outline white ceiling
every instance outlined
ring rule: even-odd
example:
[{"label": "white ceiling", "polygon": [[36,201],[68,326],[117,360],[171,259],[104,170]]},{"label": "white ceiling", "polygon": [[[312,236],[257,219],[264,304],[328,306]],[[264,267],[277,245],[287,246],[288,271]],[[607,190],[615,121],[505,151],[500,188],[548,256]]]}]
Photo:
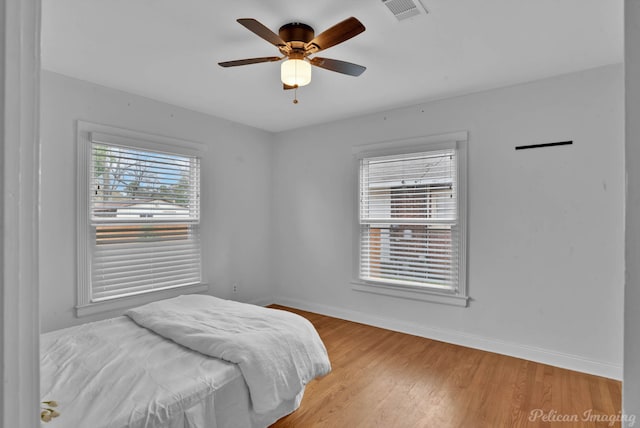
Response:
[{"label": "white ceiling", "polygon": [[[398,22],[380,0],[234,0],[226,2],[207,0],[43,0],[42,33],[42,64],[45,69],[271,131],[278,131],[513,84],[623,61],[623,0],[422,0],[430,14]],[[315,28],[317,34],[349,16],[356,16],[367,28],[365,32],[342,44],[322,52],[322,56],[364,65],[368,69],[358,78],[314,68],[311,84],[298,90],[299,105],[292,104],[293,91],[283,91],[279,78],[279,63],[265,63],[225,69],[217,65],[219,61],[278,55],[277,49],[235,22],[236,18],[255,18],[277,33],[279,26],[292,21],[304,22]]]}]

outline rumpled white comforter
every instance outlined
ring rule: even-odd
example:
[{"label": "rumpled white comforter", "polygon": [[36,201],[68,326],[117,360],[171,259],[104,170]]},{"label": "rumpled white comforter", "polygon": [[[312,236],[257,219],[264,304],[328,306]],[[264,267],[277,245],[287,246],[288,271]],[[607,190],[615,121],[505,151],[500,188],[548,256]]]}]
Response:
[{"label": "rumpled white comforter", "polygon": [[312,324],[296,314],[202,295],[185,295],[171,299],[155,302],[129,310],[126,314],[138,324],[181,345],[204,354],[237,364],[242,372],[249,389],[253,408],[256,413],[265,413],[279,406],[282,402],[295,398],[309,381],[330,372],[331,368],[325,347]]}]

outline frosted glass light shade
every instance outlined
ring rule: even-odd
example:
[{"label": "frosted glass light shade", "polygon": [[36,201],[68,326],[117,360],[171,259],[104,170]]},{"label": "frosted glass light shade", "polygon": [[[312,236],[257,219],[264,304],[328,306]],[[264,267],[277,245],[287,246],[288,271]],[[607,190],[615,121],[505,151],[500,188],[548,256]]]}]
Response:
[{"label": "frosted glass light shade", "polygon": [[301,59],[289,59],[281,64],[281,79],[284,84],[291,86],[297,85],[300,87],[309,84],[311,80],[311,66],[309,62]]}]

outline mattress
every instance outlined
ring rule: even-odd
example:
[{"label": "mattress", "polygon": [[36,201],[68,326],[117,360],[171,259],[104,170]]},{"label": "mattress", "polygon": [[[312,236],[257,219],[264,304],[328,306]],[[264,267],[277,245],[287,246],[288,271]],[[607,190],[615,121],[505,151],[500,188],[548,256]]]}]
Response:
[{"label": "mattress", "polygon": [[299,407],[303,391],[295,399],[283,403],[276,409],[265,414],[257,414],[252,410],[247,385],[237,365],[192,351],[137,325],[127,317],[122,317],[91,323],[43,334],[41,338],[41,396],[43,401],[55,400],[60,416],[47,423],[43,423],[41,427],[112,428],[126,427],[167,428],[220,428],[265,427]]}]

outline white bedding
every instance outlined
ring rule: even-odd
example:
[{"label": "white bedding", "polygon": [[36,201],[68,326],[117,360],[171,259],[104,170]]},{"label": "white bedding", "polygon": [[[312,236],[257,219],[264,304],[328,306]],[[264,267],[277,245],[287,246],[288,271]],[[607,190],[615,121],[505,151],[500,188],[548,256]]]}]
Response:
[{"label": "white bedding", "polygon": [[175,298],[155,302],[127,311],[127,315],[140,325],[149,329],[190,349],[237,364],[242,372],[249,389],[254,411],[258,413],[266,413],[295,398],[310,380],[328,373],[331,369],[326,349],[315,329],[309,321],[293,313],[265,308],[203,295],[184,295]]},{"label": "white bedding", "polygon": [[248,390],[238,366],[187,349],[138,326],[125,316],[42,334],[41,339],[41,399],[58,401],[61,416],[43,424],[42,428],[118,428],[122,427],[214,428],[265,427],[297,408],[302,398],[302,392],[293,399],[282,403],[276,410],[263,414],[257,414],[252,410]]}]

